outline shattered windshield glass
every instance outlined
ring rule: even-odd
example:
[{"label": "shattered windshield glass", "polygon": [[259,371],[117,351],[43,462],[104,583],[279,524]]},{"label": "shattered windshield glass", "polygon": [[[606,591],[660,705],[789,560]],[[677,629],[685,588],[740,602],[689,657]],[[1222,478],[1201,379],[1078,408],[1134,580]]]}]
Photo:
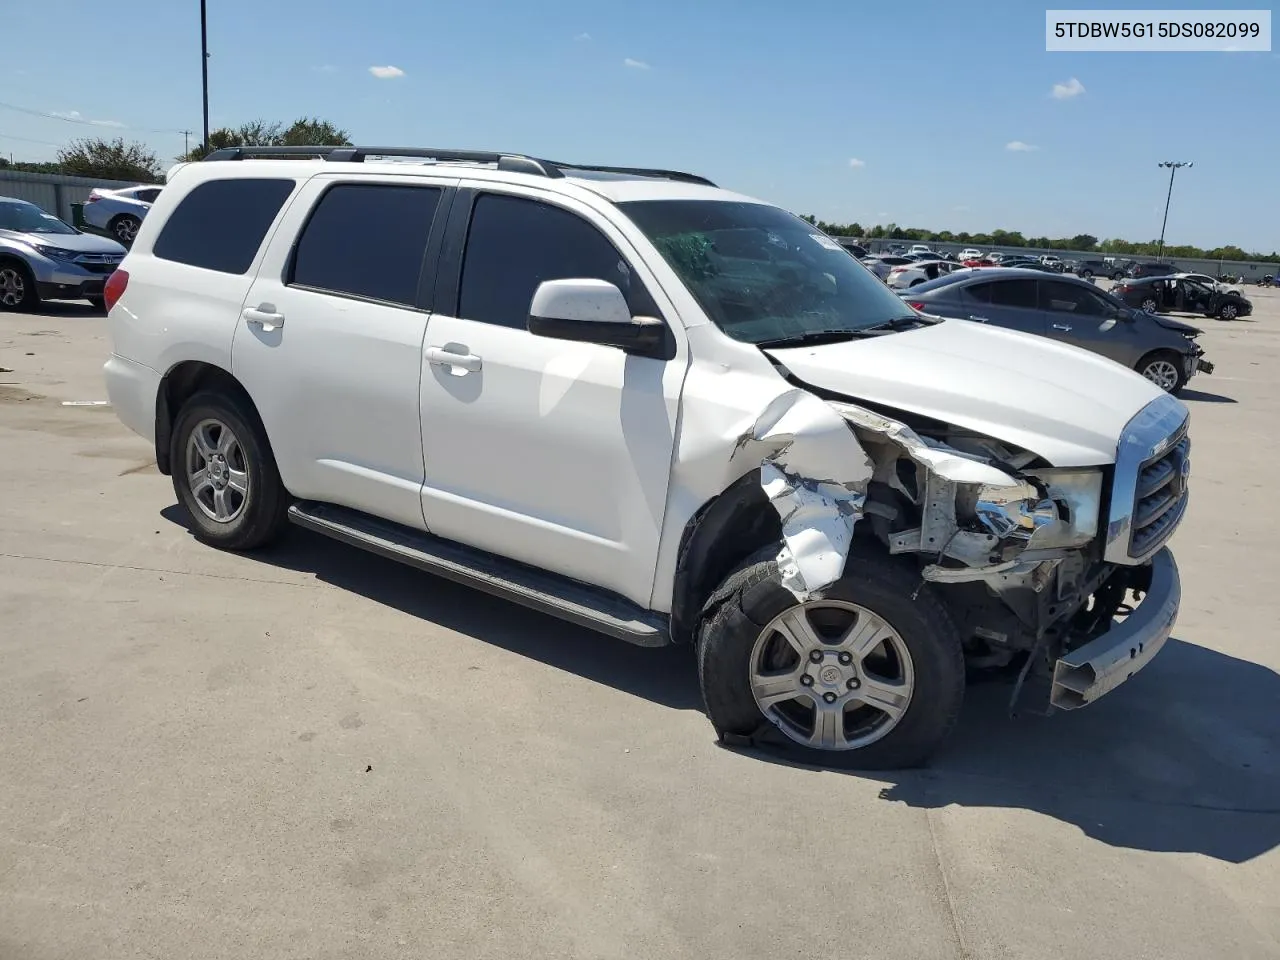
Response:
[{"label": "shattered windshield glass", "polygon": [[881,326],[912,314],[910,308],[838,243],[807,222],[776,207],[748,202],[691,200],[629,201],[618,205],[650,239],[716,325],[734,339],[755,343],[801,340],[811,335],[845,331],[855,332]]}]

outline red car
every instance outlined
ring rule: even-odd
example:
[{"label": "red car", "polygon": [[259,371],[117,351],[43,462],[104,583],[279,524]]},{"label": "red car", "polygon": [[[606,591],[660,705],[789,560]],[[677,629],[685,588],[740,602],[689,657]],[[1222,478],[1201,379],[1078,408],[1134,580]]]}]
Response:
[{"label": "red car", "polygon": [[963,266],[971,268],[990,267],[996,267],[998,264],[986,258],[976,258],[963,261]]}]

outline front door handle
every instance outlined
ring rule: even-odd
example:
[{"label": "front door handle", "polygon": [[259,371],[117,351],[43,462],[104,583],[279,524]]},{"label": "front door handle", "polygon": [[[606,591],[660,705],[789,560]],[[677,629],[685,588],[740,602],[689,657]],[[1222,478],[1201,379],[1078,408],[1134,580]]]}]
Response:
[{"label": "front door handle", "polygon": [[1065,332],[1068,332],[1072,330],[1072,326],[1063,324],[1054,323],[1052,326],[1053,329]]},{"label": "front door handle", "polygon": [[283,326],[285,319],[284,315],[275,311],[274,304],[263,303],[256,308],[247,308],[243,310],[242,315],[246,323],[261,326],[264,331],[268,332]]},{"label": "front door handle", "polygon": [[424,349],[424,356],[430,364],[450,367],[467,372],[479,372],[482,367],[482,357],[473,354],[452,352],[442,347],[431,346]]}]

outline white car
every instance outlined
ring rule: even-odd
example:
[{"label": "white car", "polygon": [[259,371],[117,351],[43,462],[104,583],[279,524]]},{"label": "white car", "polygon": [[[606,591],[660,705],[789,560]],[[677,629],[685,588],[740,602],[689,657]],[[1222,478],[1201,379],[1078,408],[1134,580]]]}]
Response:
[{"label": "white car", "polygon": [[1226,283],[1208,275],[1195,273],[1178,273],[1172,275],[1174,279],[1185,279],[1200,283],[1218,292],[1232,292],[1244,297],[1243,292],[1239,286]]},{"label": "white car", "polygon": [[912,244],[907,252],[907,255],[929,255],[934,253],[927,244]]},{"label": "white car", "polygon": [[961,262],[940,261],[924,261],[892,267],[885,278],[887,284],[894,289],[906,289],[951,273],[959,269],[966,269]]},{"label": "white car", "polygon": [[[112,351],[104,370],[112,410],[152,445],[198,540],[231,551],[265,546],[291,523],[637,645],[694,644],[706,711],[719,736],[824,764],[903,767],[921,763],[943,743],[964,699],[966,658],[1001,664],[1035,651],[1026,696],[1066,710],[1084,706],[1139,672],[1169,637],[1181,600],[1177,567],[1167,546],[1187,507],[1188,408],[1136,373],[1084,350],[978,323],[931,318],[915,311],[823,233],[783,210],[680,172],[565,166],[527,156],[405,148],[390,153],[418,162],[379,162],[389,151],[342,147],[318,161],[286,148],[228,148],[175,173],[106,288]],[[540,642],[558,642],[545,622],[529,621]]]},{"label": "white car", "polygon": [[161,186],[141,185],[117,190],[94,188],[85,202],[83,213],[86,225],[107,234],[126,246],[132,243],[142,222],[161,192]]},{"label": "white car", "polygon": [[975,259],[981,259],[983,255],[982,251],[975,248],[966,248],[958,254],[957,259],[960,261]]}]

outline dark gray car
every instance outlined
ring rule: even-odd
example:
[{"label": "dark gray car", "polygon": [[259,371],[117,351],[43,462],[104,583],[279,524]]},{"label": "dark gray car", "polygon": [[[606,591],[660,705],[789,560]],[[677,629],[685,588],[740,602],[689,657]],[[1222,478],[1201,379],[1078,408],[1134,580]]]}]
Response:
[{"label": "dark gray car", "polygon": [[903,296],[913,308],[928,314],[990,324],[1050,338],[1095,352],[1132,368],[1171,393],[1178,393],[1196,372],[1212,373],[1213,365],[1203,359],[1203,350],[1194,340],[1202,331],[1185,323],[1132,308],[1086,282],[1068,275],[1049,275],[1031,270],[991,268],[938,278],[905,291]]}]

